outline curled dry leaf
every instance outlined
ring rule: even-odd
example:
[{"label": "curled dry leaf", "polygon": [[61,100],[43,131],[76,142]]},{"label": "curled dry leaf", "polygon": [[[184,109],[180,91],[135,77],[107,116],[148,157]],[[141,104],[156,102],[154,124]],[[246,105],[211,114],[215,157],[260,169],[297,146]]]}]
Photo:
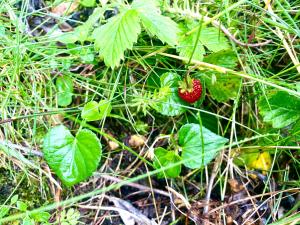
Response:
[{"label": "curled dry leaf", "polygon": [[113,141],[108,141],[108,146],[111,151],[112,149],[112,151],[117,149],[118,147],[119,149],[119,144]]},{"label": "curled dry leaf", "polygon": [[52,8],[51,12],[59,16],[67,15],[75,11],[79,5],[79,0],[75,0],[73,1],[65,1],[59,4],[53,8]]},{"label": "curled dry leaf", "polygon": [[142,147],[144,144],[145,146],[146,140],[147,139],[143,136],[139,135],[131,135],[129,140],[128,142],[130,146],[135,148]]}]

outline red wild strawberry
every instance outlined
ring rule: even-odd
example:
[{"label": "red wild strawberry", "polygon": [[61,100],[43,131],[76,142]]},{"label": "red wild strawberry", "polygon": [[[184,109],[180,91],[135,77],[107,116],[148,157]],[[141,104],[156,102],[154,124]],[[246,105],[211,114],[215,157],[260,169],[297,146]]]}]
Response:
[{"label": "red wild strawberry", "polygon": [[188,76],[184,81],[179,82],[178,95],[179,93],[180,98],[189,103],[193,103],[197,101],[201,97],[202,91],[202,85],[199,79],[193,79]]}]

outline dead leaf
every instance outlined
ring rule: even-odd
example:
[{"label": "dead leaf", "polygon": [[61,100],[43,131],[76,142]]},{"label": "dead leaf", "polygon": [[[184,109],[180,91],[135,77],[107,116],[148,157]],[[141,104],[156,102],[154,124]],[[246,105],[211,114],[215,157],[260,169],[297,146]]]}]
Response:
[{"label": "dead leaf", "polygon": [[158,225],[155,221],[151,220],[143,214],[130,203],[124,200],[114,197],[110,197],[109,200],[114,203],[114,204],[117,208],[121,209],[123,209],[119,211],[120,216],[122,219],[125,225],[133,225],[136,223],[135,222],[140,225]]},{"label": "dead leaf", "polygon": [[228,179],[228,182],[232,191],[236,193],[241,191],[245,189],[244,188],[243,184],[239,183],[238,181],[234,179],[230,179],[229,181]]},{"label": "dead leaf", "polygon": [[138,135],[131,135],[131,136],[128,142],[131,147],[135,148],[142,147],[146,142],[146,138],[144,136]]},{"label": "dead leaf", "polygon": [[119,144],[115,142],[111,141],[108,141],[108,145],[110,150],[112,151],[117,149],[118,147],[119,149]]},{"label": "dead leaf", "polygon": [[51,12],[59,16],[68,15],[75,11],[79,5],[79,0],[75,0],[71,1],[67,1],[63,2],[56,6],[57,7],[52,8]]}]

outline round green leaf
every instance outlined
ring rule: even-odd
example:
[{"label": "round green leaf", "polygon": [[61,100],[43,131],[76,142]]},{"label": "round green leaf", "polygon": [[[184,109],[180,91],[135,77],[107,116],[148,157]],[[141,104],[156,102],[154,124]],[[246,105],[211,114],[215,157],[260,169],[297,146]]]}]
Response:
[{"label": "round green leaf", "polygon": [[94,133],[86,129],[80,130],[77,134],[75,138],[66,127],[62,125],[60,125],[49,130],[44,139],[43,148],[44,156],[46,160],[50,167],[62,181],[65,185],[70,186],[80,182],[84,180],[90,176],[96,170],[101,157],[102,151],[101,143],[97,137]]},{"label": "round green leaf", "polygon": [[73,89],[73,82],[71,78],[67,76],[63,76],[65,77],[59,77],[56,79],[57,97],[58,105],[61,106],[67,106],[71,104],[72,103]]},{"label": "round green leaf", "polygon": [[111,103],[109,101],[105,100],[101,100],[99,103],[99,114],[101,119],[104,118],[109,115],[112,109]]},{"label": "round green leaf", "polygon": [[102,100],[98,103],[94,101],[88,102],[84,107],[81,114],[81,117],[87,121],[94,121],[102,119],[109,115],[112,109],[112,107],[109,101],[103,100]]},{"label": "round green leaf", "polygon": [[81,116],[81,117],[87,121],[91,121],[100,120],[101,118],[101,116],[99,112],[99,104],[97,102],[93,101],[86,103],[82,111]]},{"label": "round green leaf", "polygon": [[[155,149],[155,155],[154,166],[156,169],[160,169],[162,167],[166,167],[178,162],[181,161],[181,157],[174,152],[172,151],[168,151],[165,149],[161,147]],[[160,178],[162,178],[166,176],[168,178],[174,178],[178,177],[181,171],[181,165],[177,165],[173,167],[165,170],[165,171],[158,174],[157,176]]]},{"label": "round green leaf", "polygon": [[222,137],[212,132],[204,127],[202,127],[198,124],[194,124],[190,123],[192,124],[187,124],[181,127],[178,134],[179,136],[179,144],[182,149],[182,157],[185,162],[184,163],[185,166],[192,169],[199,168],[206,165],[215,158],[217,154],[228,141],[228,139]]}]

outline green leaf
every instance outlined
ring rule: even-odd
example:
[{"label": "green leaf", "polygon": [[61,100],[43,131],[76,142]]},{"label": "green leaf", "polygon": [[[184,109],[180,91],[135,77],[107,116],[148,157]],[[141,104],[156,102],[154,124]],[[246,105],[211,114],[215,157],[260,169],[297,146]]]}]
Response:
[{"label": "green leaf", "polygon": [[128,10],[116,16],[115,16],[108,20],[106,24],[94,30],[93,35],[94,40],[95,38],[95,48],[99,50],[100,56],[104,57],[104,61],[107,66],[114,67],[119,66],[121,59],[124,59],[124,51],[127,49],[132,49],[133,43],[137,41],[138,35],[141,31],[140,23],[140,19],[136,10]]},{"label": "green leaf", "polygon": [[195,35],[190,35],[188,36],[184,36],[180,39],[179,44],[177,47],[177,51],[179,51],[179,55],[182,57],[184,57],[190,59],[192,55],[192,59],[194,60],[197,60],[202,61],[203,59],[203,55],[205,54],[205,50],[203,45],[199,42],[197,42],[197,44],[194,52],[193,52],[197,39],[196,40],[197,36]]},{"label": "green leaf", "polygon": [[0,219],[7,215],[10,209],[8,206],[2,205],[0,208]]},{"label": "green leaf", "polygon": [[57,101],[59,106],[67,106],[71,104],[72,103],[73,89],[73,82],[71,78],[67,76],[62,76],[64,77],[59,77],[56,79],[57,97]]},{"label": "green leaf", "polygon": [[94,101],[88,102],[84,107],[81,114],[81,117],[87,121],[94,121],[102,119],[110,114],[112,107],[109,101],[103,100],[102,100],[98,103]]},{"label": "green leaf", "polygon": [[[154,166],[156,169],[160,169],[162,167],[166,167],[178,162],[181,161],[181,157],[178,155],[173,151],[168,151],[165,149],[161,147],[155,149],[155,155]],[[174,178],[178,177],[181,171],[181,165],[177,165],[172,168],[167,169],[163,172],[159,173],[157,176],[160,178],[162,178],[166,176],[168,178]]]},{"label": "green leaf", "polygon": [[238,62],[238,59],[235,53],[231,50],[223,50],[210,54],[204,58],[204,62],[224,67],[229,69],[233,69],[237,66]]},{"label": "green leaf", "polygon": [[35,225],[35,224],[34,220],[30,218],[27,216],[23,219],[22,224],[23,225]]},{"label": "green leaf", "polygon": [[185,162],[184,163],[185,166],[192,169],[199,168],[206,165],[214,159],[218,153],[224,146],[228,141],[228,139],[224,138],[197,124],[186,124],[180,128],[178,134],[179,138],[178,142],[182,149],[182,158]]},{"label": "green leaf", "polygon": [[198,31],[193,32],[187,36],[186,33],[187,33],[200,25],[200,24],[194,21],[188,20],[180,24],[181,33],[181,37],[179,40],[179,45],[177,46],[177,50],[180,56],[190,59],[191,55],[193,60],[197,60],[202,61],[203,57],[206,53],[205,46],[209,50],[213,52],[217,52],[223,50],[229,49],[230,47],[229,43],[225,36],[217,29],[213,27],[201,27],[199,39],[198,36]]},{"label": "green leaf", "polygon": [[226,102],[231,99],[235,99],[238,94],[239,89],[241,81],[242,80],[238,77],[233,75],[227,74],[222,74],[218,73],[212,74],[213,73],[203,74],[203,78],[205,82],[205,84],[211,95],[211,97],[219,102]]},{"label": "green leaf", "polygon": [[65,185],[70,186],[80,182],[87,178],[96,170],[101,157],[102,151],[101,143],[97,137],[94,133],[86,129],[80,130],[77,134],[75,138],[66,127],[62,125],[55,127],[50,129],[44,138],[43,147],[44,156],[46,160],[50,167],[62,181]]},{"label": "green leaf", "polygon": [[86,7],[92,7],[96,5],[96,0],[80,0],[80,4]]},{"label": "green leaf", "polygon": [[163,115],[172,116],[180,115],[181,114],[185,112],[186,110],[187,103],[182,100],[178,95],[178,83],[181,79],[181,78],[178,74],[174,73],[164,73],[161,77],[160,79],[161,87],[158,91],[159,92],[154,93],[153,99],[153,103],[151,105],[155,110]]},{"label": "green leaf", "polygon": [[[231,99],[235,99],[238,93],[240,86],[241,82],[241,78],[237,76],[226,74],[211,72],[207,72],[202,76],[205,84],[211,95],[211,97],[219,102],[226,102]],[[204,58],[204,62],[220,66],[231,69],[234,69],[237,65],[237,58],[234,52],[230,50],[223,50],[218,52],[210,54],[210,55]]]},{"label": "green leaf", "polygon": [[139,16],[142,22],[143,26],[149,34],[153,36],[157,36],[162,42],[165,42],[174,47],[177,43],[177,34],[179,33],[179,29],[177,24],[172,20],[168,17],[161,15],[158,8],[157,1],[153,0],[135,0],[132,4],[132,8],[135,9],[139,12]]},{"label": "green leaf", "polygon": [[26,211],[28,206],[27,204],[21,201],[17,201],[16,204],[17,202],[17,208],[21,211]]},{"label": "green leaf", "polygon": [[[200,42],[207,48],[211,51],[213,52],[217,52],[223,50],[231,48],[228,41],[222,32],[218,29],[214,27],[203,27],[200,34]],[[196,33],[198,32],[193,32]]]},{"label": "green leaf", "polygon": [[300,98],[283,91],[272,91],[266,95],[268,97],[262,96],[259,102],[259,110],[263,117],[264,122],[271,123],[274,128],[282,128],[291,124],[295,122],[300,119]]},{"label": "green leaf", "polygon": [[[180,24],[181,33],[180,34],[179,45],[177,46],[177,50],[179,53],[179,55],[188,59],[190,59],[192,57],[193,60],[197,60],[202,61],[205,53],[205,50],[203,44],[198,40],[197,42],[197,31],[195,34],[195,32],[190,35],[185,36],[187,35],[186,34],[189,30],[187,25],[186,23],[190,23],[188,21],[185,23],[181,23]],[[195,47],[195,52],[194,50]],[[195,46],[196,44],[196,48]]]},{"label": "green leaf", "polygon": [[12,206],[13,205],[18,201],[19,196],[18,195],[14,195],[14,197],[13,195],[10,201]]},{"label": "green leaf", "polygon": [[98,111],[99,104],[97,102],[93,101],[86,103],[81,113],[81,117],[87,121],[91,121],[100,120],[99,109]]},{"label": "green leaf", "polygon": [[49,218],[50,219],[51,216],[52,215],[47,212],[42,212],[44,211],[36,213],[35,213],[30,216],[37,222],[48,222]]}]

